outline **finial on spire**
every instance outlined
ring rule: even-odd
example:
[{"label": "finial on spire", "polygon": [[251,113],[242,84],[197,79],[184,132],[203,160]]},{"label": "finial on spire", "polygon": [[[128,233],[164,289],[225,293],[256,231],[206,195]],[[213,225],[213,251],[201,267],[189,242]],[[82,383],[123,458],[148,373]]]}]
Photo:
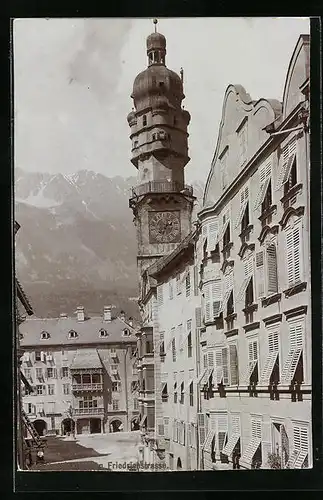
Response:
[{"label": "finial on spire", "polygon": [[180,76],[183,83],[183,78],[184,72],[182,66],[180,69]]},{"label": "finial on spire", "polygon": [[153,18],[153,22],[155,26],[154,25],[155,34],[157,31],[157,26],[158,20],[155,18],[154,20]]}]

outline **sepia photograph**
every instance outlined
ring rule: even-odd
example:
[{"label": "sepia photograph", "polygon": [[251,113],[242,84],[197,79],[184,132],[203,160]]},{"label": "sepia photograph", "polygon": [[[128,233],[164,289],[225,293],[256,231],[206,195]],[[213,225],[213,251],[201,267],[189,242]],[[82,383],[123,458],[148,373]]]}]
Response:
[{"label": "sepia photograph", "polygon": [[312,414],[312,353],[310,195],[310,18],[300,17],[239,17],[179,18],[22,18],[13,20],[12,44],[14,204],[16,433],[14,438],[17,471],[53,471],[149,472],[313,469]]}]

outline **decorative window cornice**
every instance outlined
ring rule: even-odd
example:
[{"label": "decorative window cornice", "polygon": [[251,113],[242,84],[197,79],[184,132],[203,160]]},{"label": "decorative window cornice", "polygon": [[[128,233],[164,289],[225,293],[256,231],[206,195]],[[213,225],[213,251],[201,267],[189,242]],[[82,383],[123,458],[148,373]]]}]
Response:
[{"label": "decorative window cornice", "polygon": [[240,257],[242,259],[247,250],[250,250],[250,252],[253,252],[255,248],[255,244],[254,243],[246,244],[248,243],[243,243],[238,253],[238,254]]},{"label": "decorative window cornice", "polygon": [[221,269],[221,270],[223,274],[227,272],[229,272],[233,269],[234,265],[234,261],[233,260],[229,260],[225,259],[223,263]]},{"label": "decorative window cornice", "polygon": [[297,316],[304,315],[308,312],[307,311],[308,306],[307,305],[303,305],[298,307],[297,307],[284,312],[284,314],[286,317],[286,319],[290,319]]},{"label": "decorative window cornice", "polygon": [[280,222],[279,223],[283,229],[285,228],[287,224],[289,219],[293,216],[298,217],[303,216],[305,211],[305,207],[303,206],[301,206],[295,209],[294,207],[288,207],[284,213]]},{"label": "decorative window cornice", "polygon": [[259,320],[258,322],[254,322],[243,326],[243,330],[244,329],[246,333],[253,330],[258,329],[259,329],[260,325],[260,324]]},{"label": "decorative window cornice", "polygon": [[277,234],[279,229],[279,225],[277,224],[272,226],[266,225],[262,228],[260,235],[258,238],[261,244],[264,242],[268,234],[276,235]]},{"label": "decorative window cornice", "polygon": [[265,327],[266,326],[277,323],[282,321],[282,315],[281,313],[279,314],[272,315],[263,319],[263,322],[265,323]]}]

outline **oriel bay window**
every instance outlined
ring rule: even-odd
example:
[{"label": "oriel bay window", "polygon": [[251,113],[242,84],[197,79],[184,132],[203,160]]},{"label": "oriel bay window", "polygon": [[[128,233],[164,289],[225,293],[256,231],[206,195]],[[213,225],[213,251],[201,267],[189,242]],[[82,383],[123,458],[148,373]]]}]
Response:
[{"label": "oriel bay window", "polygon": [[288,463],[290,450],[289,441],[285,426],[283,423],[277,422],[273,422],[271,431],[272,441],[272,447],[273,451],[276,455],[280,457],[281,461],[281,469],[286,468],[286,464]]},{"label": "oriel bay window", "polygon": [[239,385],[239,377],[238,356],[237,345],[233,343],[228,344],[230,345],[215,349],[215,379],[217,384],[223,384],[224,386],[235,385]]},{"label": "oriel bay window", "polygon": [[98,407],[98,403],[97,399],[93,398],[93,396],[89,395],[84,395],[82,399],[79,400],[79,409],[89,410]]}]

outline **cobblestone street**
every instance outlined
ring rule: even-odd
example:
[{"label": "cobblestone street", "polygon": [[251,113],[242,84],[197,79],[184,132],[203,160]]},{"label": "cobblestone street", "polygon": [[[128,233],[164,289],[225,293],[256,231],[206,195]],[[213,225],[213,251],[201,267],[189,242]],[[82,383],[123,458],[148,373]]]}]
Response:
[{"label": "cobblestone street", "polygon": [[[133,462],[137,462],[137,448],[140,442],[140,434],[138,430],[132,432],[124,432],[99,435],[81,435],[76,437],[76,441],[71,438],[49,438],[45,450],[45,463],[41,465],[35,464],[31,470],[46,470],[50,471],[55,470],[109,470],[109,462],[116,463]],[[124,472],[127,469],[117,469]]]}]

